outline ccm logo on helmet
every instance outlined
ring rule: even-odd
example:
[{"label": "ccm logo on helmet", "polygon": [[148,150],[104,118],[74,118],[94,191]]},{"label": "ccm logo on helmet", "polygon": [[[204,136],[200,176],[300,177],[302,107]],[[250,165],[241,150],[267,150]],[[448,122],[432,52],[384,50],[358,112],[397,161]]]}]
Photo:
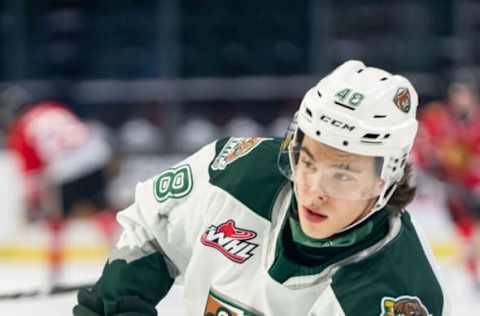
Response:
[{"label": "ccm logo on helmet", "polygon": [[334,126],[342,129],[346,129],[349,131],[353,131],[355,128],[355,126],[348,125],[348,124],[338,120],[330,117],[326,115],[322,115],[320,118],[320,120],[326,123],[329,123]]}]

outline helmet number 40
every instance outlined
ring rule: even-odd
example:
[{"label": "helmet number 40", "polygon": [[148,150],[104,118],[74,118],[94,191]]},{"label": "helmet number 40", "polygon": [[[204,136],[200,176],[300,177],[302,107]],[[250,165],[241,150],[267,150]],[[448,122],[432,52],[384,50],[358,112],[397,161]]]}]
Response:
[{"label": "helmet number 40", "polygon": [[348,87],[337,92],[335,95],[340,101],[340,102],[344,102],[347,101],[349,105],[353,106],[357,106],[363,101],[364,97],[364,95],[360,93],[356,92],[354,92],[350,89]]}]

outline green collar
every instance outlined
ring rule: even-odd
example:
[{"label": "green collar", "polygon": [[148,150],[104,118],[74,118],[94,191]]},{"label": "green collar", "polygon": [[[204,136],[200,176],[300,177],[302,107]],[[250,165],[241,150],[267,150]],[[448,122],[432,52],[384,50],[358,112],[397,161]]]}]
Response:
[{"label": "green collar", "polygon": [[360,224],[345,231],[328,238],[320,239],[313,239],[304,234],[296,217],[296,203],[293,197],[288,217],[285,220],[276,250],[275,260],[269,270],[269,274],[276,280],[281,283],[285,281],[290,277],[316,274],[323,270],[326,266],[339,261],[353,254],[374,244],[384,237],[388,233],[389,227],[388,221],[391,211],[385,208],[377,212]]}]

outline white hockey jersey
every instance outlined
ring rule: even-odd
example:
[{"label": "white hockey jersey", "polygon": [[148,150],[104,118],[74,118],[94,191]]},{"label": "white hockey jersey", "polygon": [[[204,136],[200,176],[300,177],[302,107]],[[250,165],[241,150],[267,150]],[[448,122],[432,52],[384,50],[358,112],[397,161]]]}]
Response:
[{"label": "white hockey jersey", "polygon": [[446,305],[442,289],[437,279],[429,250],[418,235],[408,213],[393,215],[386,209],[379,212],[378,227],[362,242],[334,252],[327,252],[318,263],[297,258],[286,228],[292,203],[291,183],[277,171],[276,161],[280,143],[279,139],[245,138],[226,138],[206,146],[197,153],[153,178],[137,186],[135,203],[117,215],[124,230],[95,288],[103,315],[114,315],[118,299],[124,295],[136,295],[153,306],[165,295],[173,282],[184,284],[185,305],[189,315],[217,315],[332,316],[341,315],[356,316],[445,315]]}]

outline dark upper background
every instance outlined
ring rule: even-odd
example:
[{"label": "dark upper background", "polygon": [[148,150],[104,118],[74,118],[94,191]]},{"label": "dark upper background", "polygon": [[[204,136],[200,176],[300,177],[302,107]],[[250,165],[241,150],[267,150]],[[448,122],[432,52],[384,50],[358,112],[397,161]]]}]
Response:
[{"label": "dark upper background", "polygon": [[0,5],[0,89],[16,84],[26,88],[35,99],[51,98],[64,101],[82,117],[99,120],[115,131],[133,118],[143,118],[167,135],[166,151],[176,151],[172,144],[180,126],[195,118],[206,120],[224,132],[233,118],[245,117],[263,127],[272,125],[277,117],[287,117],[292,114],[304,92],[328,71],[349,58],[361,59],[368,65],[380,67],[404,74],[414,82],[424,103],[444,95],[448,84],[458,69],[467,67],[474,72],[480,60],[480,5],[477,1],[443,0],[392,1],[368,0],[264,0],[260,1],[190,0],[104,0],[100,1],[88,0],[1,0]]}]

